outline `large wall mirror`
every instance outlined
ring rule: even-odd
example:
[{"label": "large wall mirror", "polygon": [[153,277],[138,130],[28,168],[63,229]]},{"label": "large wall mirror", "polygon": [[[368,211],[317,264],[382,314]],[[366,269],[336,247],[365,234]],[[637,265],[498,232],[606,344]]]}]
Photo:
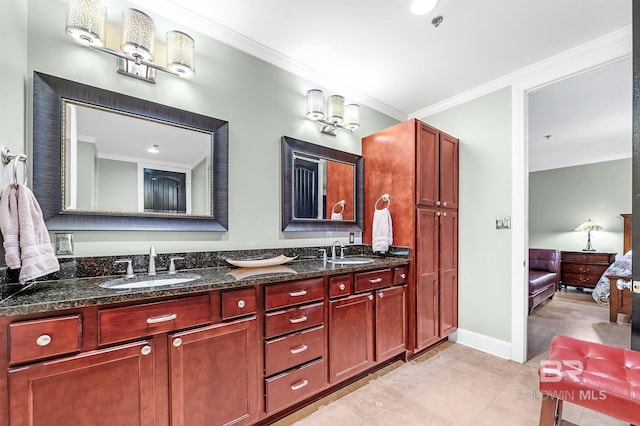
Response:
[{"label": "large wall mirror", "polygon": [[282,231],[363,231],[363,158],[357,155],[283,136],[281,141],[282,147]]},{"label": "large wall mirror", "polygon": [[115,230],[226,231],[228,223],[228,122],[35,72],[34,77],[34,121],[33,190],[40,203],[47,226],[51,230]]}]

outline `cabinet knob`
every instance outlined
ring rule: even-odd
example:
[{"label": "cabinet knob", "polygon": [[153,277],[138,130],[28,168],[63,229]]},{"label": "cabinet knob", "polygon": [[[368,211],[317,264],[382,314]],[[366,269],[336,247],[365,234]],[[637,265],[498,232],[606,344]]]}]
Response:
[{"label": "cabinet knob", "polygon": [[441,216],[441,212],[439,210],[437,213],[436,211],[436,216]]},{"label": "cabinet knob", "polygon": [[146,356],[150,354],[152,350],[151,346],[147,345],[146,345],[141,348],[141,354]]},{"label": "cabinet knob", "polygon": [[182,339],[180,338],[175,338],[172,343],[175,348],[180,347],[182,344]]},{"label": "cabinet knob", "polygon": [[447,205],[447,202],[443,202],[442,205],[444,207],[448,206]]},{"label": "cabinet knob", "polygon": [[243,300],[239,300],[237,304],[238,308],[244,308],[246,305],[245,301]]},{"label": "cabinet knob", "polygon": [[340,283],[339,286],[339,290],[343,291],[347,288],[346,287],[344,283]]},{"label": "cabinet knob", "polygon": [[435,204],[436,206],[440,206],[441,204],[441,202],[440,201],[436,201]]},{"label": "cabinet knob", "polygon": [[447,212],[443,212],[442,214],[443,216],[447,216]]},{"label": "cabinet knob", "polygon": [[47,335],[46,334],[39,336],[36,340],[36,344],[39,346],[43,347],[46,346],[51,343],[52,339],[50,335]]},{"label": "cabinet knob", "polygon": [[384,293],[380,292],[381,293],[378,293],[380,298],[383,298],[384,297]]},{"label": "cabinet knob", "polygon": [[369,300],[373,300],[374,298],[374,296],[373,295],[369,295],[368,298]]},{"label": "cabinet knob", "polygon": [[399,276],[403,279],[407,278],[406,277],[406,274],[403,273]]}]

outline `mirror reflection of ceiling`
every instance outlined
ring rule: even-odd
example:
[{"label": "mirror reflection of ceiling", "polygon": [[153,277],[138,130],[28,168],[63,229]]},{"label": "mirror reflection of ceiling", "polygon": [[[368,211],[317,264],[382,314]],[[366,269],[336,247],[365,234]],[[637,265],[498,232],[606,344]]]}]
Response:
[{"label": "mirror reflection of ceiling", "polygon": [[571,77],[546,86],[529,93],[529,127],[528,134],[529,156],[529,171],[533,172],[628,158],[632,157],[632,59],[628,58]]},{"label": "mirror reflection of ceiling", "polygon": [[[77,111],[77,118],[78,140],[95,144],[99,158],[146,163],[192,169],[206,157],[211,154],[211,135],[206,133],[178,127],[133,116],[109,112],[100,109],[78,106]],[[158,145],[156,153],[147,152],[153,145]]]}]

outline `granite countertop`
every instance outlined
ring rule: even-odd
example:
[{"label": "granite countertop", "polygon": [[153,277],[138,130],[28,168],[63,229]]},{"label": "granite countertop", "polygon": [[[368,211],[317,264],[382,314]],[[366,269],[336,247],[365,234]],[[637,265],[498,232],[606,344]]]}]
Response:
[{"label": "granite countertop", "polygon": [[127,301],[134,301],[200,292],[219,289],[237,288],[259,284],[267,285],[272,283],[318,277],[328,275],[388,268],[408,264],[409,260],[404,258],[370,256],[376,260],[372,263],[348,265],[331,264],[320,259],[314,260],[295,260],[283,265],[269,267],[272,269],[258,268],[216,267],[178,271],[200,274],[202,278],[185,283],[151,288],[125,289],[111,289],[100,287],[102,283],[123,276],[108,276],[35,282],[27,285],[19,291],[0,301],[0,316],[17,315],[46,312]]}]

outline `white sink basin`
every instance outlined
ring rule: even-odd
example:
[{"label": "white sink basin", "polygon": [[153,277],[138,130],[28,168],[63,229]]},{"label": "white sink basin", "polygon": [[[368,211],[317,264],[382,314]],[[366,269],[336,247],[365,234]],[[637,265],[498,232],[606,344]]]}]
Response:
[{"label": "white sink basin", "polygon": [[371,258],[353,257],[347,257],[343,258],[339,258],[326,260],[330,263],[337,264],[362,264],[371,263],[375,261],[376,260]]},{"label": "white sink basin", "polygon": [[128,289],[145,288],[163,286],[167,286],[189,282],[201,278],[200,275],[192,273],[178,273],[174,274],[169,274],[154,276],[143,276],[131,278],[119,278],[102,283],[100,286],[104,288],[115,289]]}]

